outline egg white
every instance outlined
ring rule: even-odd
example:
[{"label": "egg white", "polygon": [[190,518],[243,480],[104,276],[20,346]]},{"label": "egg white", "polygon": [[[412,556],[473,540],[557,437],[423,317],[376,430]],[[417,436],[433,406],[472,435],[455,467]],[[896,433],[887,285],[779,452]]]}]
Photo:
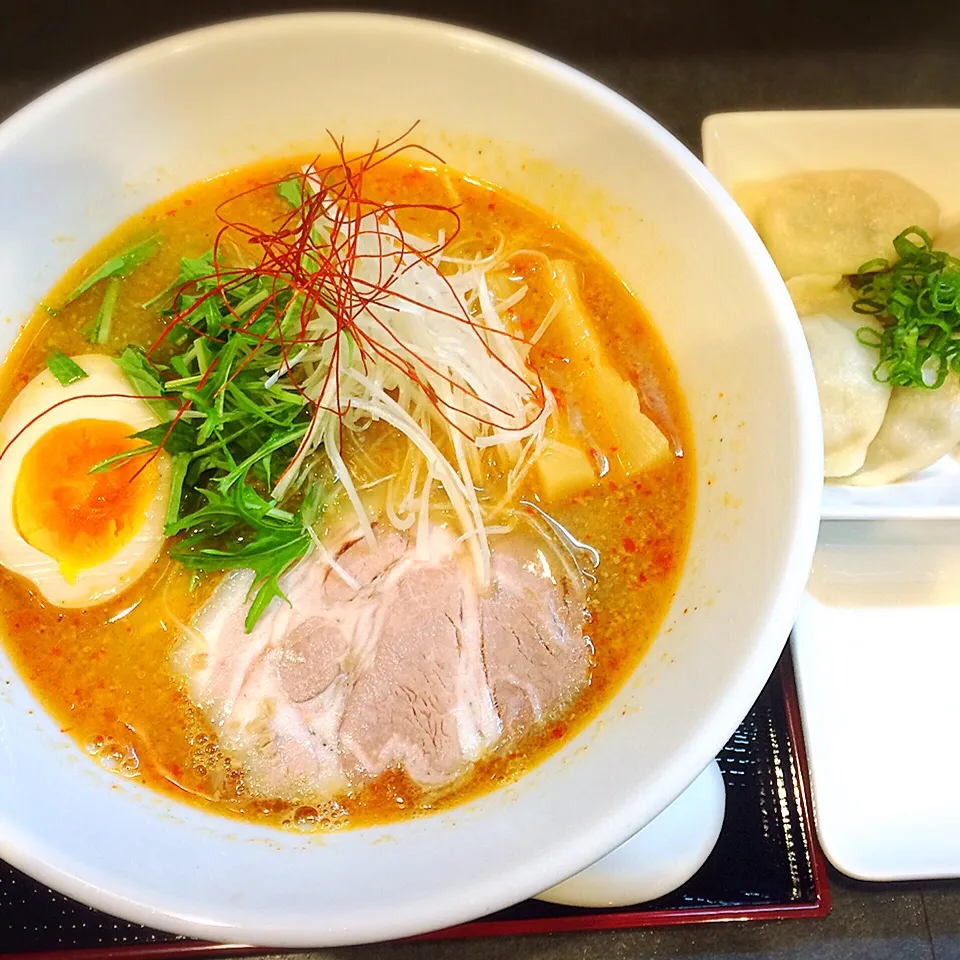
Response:
[{"label": "egg white", "polygon": [[114,420],[129,425],[131,434],[156,425],[159,421],[145,401],[133,396],[133,389],[113,359],[100,355],[81,355],[72,358],[89,376],[63,387],[49,371],[43,371],[19,393],[0,422],[0,520],[0,565],[29,579],[46,599],[56,606],[72,608],[86,607],[107,602],[141,577],[155,561],[164,543],[164,524],[170,493],[170,460],[163,452],[157,457],[158,481],[141,525],[132,538],[111,557],[97,565],[78,571],[72,584],[61,574],[58,561],[30,545],[20,534],[15,521],[14,492],[23,459],[34,444],[51,428],[80,419]]}]

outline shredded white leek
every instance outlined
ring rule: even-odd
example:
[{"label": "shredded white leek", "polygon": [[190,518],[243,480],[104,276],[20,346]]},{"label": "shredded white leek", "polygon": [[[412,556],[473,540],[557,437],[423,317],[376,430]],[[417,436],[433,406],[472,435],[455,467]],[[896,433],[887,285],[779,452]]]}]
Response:
[{"label": "shredded white leek", "polygon": [[[486,273],[502,261],[505,240],[501,236],[493,253],[480,257],[454,256],[436,243],[401,232],[391,214],[333,221],[333,207],[327,210],[330,221],[318,221],[318,236],[356,250],[350,261],[350,279],[356,290],[383,291],[365,312],[352,319],[356,332],[392,352],[392,360],[357,345],[324,310],[308,320],[306,335],[313,341],[272,374],[268,383],[283,385],[282,376],[290,371],[320,409],[296,460],[273,491],[281,497],[306,457],[322,444],[367,539],[373,539],[373,529],[357,485],[350,476],[340,449],[341,430],[357,432],[380,420],[409,438],[426,465],[426,478],[418,494],[416,466],[399,502],[394,502],[394,483],[388,485],[385,516],[397,529],[408,530],[418,521],[418,543],[428,532],[431,489],[438,482],[460,526],[482,584],[489,579],[490,561],[484,510],[477,496],[482,452],[498,446],[509,467],[507,485],[511,495],[542,448],[546,427],[557,406],[525,362],[530,343],[518,339],[506,325],[505,314],[527,296],[525,284],[498,300],[487,283]],[[537,332],[538,338],[557,312],[551,308]],[[308,188],[316,175],[305,169]]]}]

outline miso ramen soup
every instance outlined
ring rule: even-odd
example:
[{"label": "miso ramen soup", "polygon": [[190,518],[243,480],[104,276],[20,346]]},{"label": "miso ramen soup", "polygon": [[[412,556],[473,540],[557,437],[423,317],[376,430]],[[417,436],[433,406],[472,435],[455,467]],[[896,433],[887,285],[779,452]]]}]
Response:
[{"label": "miso ramen soup", "polygon": [[306,829],[386,822],[441,808],[513,780],[562,745],[598,712],[636,666],[663,621],[678,582],[692,524],[694,467],[688,419],[672,365],[640,304],[597,253],[543,211],[414,151],[393,147],[358,157],[291,158],[245,168],[190,187],[139,214],[82,257],[39,306],[3,367],[0,389],[0,611],[4,641],[22,677],[81,750],[116,774],[216,812]]}]

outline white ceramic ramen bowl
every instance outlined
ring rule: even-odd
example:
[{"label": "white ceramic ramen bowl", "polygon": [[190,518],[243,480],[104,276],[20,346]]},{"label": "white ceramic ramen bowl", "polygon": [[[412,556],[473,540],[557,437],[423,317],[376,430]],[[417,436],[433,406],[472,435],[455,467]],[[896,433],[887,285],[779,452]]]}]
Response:
[{"label": "white ceramic ramen bowl", "polygon": [[0,653],[0,857],[79,900],[136,921],[204,938],[291,947],[351,943],[409,935],[476,917],[550,887],[613,849],[663,810],[705,767],[751,706],[782,650],[807,576],[817,527],[822,469],[817,398],[801,330],[775,268],[741,212],[693,156],[638,108],[566,66],[512,44],[456,28],[405,19],[352,14],[306,14],[232,23],[161,41],[93,69],[39,99],[0,127],[0,351],[6,351],[32,307],[79,253],[138,209],[178,187],[259,157],[322,148],[327,128],[357,144],[395,135],[419,118],[416,139],[438,150],[449,163],[518,192],[560,217],[605,255],[647,307],[675,362],[692,417],[698,469],[696,516],[691,548],[675,603],[649,654],[594,724],[517,783],[442,814],[394,825],[311,837],[223,819],[174,802],[99,769],[48,717]]}]

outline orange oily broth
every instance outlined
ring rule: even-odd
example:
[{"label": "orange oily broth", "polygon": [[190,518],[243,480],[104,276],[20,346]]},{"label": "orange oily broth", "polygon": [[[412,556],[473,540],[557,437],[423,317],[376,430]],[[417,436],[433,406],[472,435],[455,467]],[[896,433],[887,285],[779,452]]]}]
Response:
[{"label": "orange oily broth", "polygon": [[[497,230],[505,236],[509,249],[535,249],[576,262],[583,296],[611,359],[638,386],[648,412],[686,454],[629,481],[601,480],[593,490],[550,508],[550,513],[603,556],[590,592],[588,633],[595,649],[591,683],[561,718],[475,765],[461,781],[439,792],[426,793],[397,770],[317,811],[305,796],[302,806],[248,796],[241,771],[217,750],[215,733],[170,670],[169,655],[177,637],[177,623],[187,621],[213,590],[212,577],[191,593],[189,576],[163,555],[146,576],[113,602],[86,610],[64,610],[45,603],[24,579],[0,568],[0,613],[6,646],[23,678],[65,731],[106,764],[155,788],[225,814],[305,827],[385,822],[458,803],[514,778],[552,752],[591,719],[630,674],[656,634],[674,594],[688,540],[692,517],[693,463],[689,424],[673,369],[658,336],[634,297],[595,252],[541,213],[503,193],[450,172],[416,168],[393,161],[366,175],[364,193],[411,203],[458,204],[465,249],[492,249]],[[115,355],[129,342],[150,344],[164,328],[157,311],[140,308],[176,277],[179,257],[204,254],[221,226],[214,213],[220,203],[300,166],[289,160],[254,166],[190,187],[137,215],[79,260],[46,299],[45,304],[57,307],[82,278],[111,255],[156,232],[162,238],[161,252],[123,281],[109,342],[93,349],[83,334],[98,310],[102,289],[97,287],[53,317],[41,308],[25,327],[0,375],[0,411],[43,366],[50,345],[74,354],[98,350]],[[530,292],[513,313],[519,330],[534,330],[547,306],[536,258],[519,255],[512,271],[530,285]],[[230,201],[231,219],[266,223],[288,211],[271,188]],[[405,216],[404,227],[430,236],[451,223],[448,216],[419,213]],[[533,484],[521,494],[537,499]]]}]

